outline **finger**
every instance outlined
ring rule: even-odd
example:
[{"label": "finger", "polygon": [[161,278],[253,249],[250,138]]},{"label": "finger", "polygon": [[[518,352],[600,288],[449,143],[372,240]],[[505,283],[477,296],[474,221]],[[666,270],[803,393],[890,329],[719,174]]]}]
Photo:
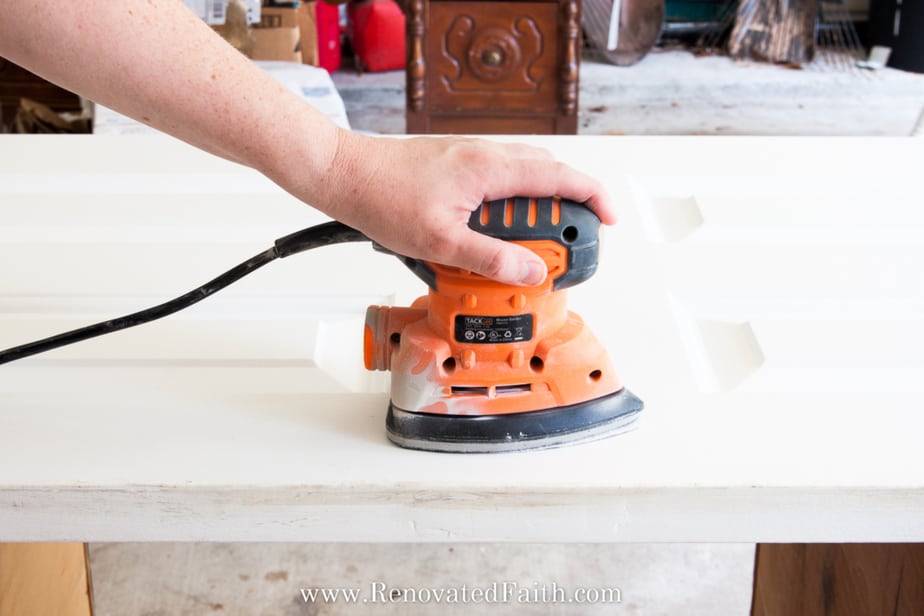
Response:
[{"label": "finger", "polygon": [[597,180],[561,162],[523,158],[505,160],[496,194],[486,195],[487,200],[508,197],[512,195],[535,196],[555,195],[584,204],[593,211],[604,224],[614,224],[617,219],[613,199],[603,184]]},{"label": "finger", "polygon": [[587,199],[581,202],[595,213],[602,223],[609,225],[615,224],[618,220],[614,201],[608,191],[601,186],[601,191],[596,193]]},{"label": "finger", "polygon": [[540,284],[547,275],[547,269],[544,261],[533,251],[512,242],[496,239],[471,230],[467,228],[461,237],[454,265],[507,284],[522,286],[532,286]]}]

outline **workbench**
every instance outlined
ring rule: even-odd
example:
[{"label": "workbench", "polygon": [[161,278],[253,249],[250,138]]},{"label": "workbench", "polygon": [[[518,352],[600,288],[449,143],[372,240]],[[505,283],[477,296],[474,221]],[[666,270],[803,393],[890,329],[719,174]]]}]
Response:
[{"label": "workbench", "polygon": [[[924,140],[908,138],[503,137],[548,146],[560,159],[604,180],[615,197],[621,222],[605,231],[597,275],[569,291],[569,308],[581,314],[609,350],[622,379],[647,405],[637,430],[614,438],[552,450],[486,455],[433,454],[396,448],[384,436],[388,376],[362,368],[362,322],[368,304],[407,304],[426,289],[399,261],[364,244],[332,246],[274,262],[217,295],[165,319],[0,367],[0,542],[212,541],[487,542],[751,542],[763,544],[886,542],[884,559],[906,558],[914,577],[924,539],[924,187]],[[161,136],[3,136],[0,149],[0,349],[154,305],[188,291],[270,246],[274,239],[327,219],[254,172]],[[920,578],[911,577],[904,598],[921,614]],[[755,605],[755,614],[782,613]]]}]

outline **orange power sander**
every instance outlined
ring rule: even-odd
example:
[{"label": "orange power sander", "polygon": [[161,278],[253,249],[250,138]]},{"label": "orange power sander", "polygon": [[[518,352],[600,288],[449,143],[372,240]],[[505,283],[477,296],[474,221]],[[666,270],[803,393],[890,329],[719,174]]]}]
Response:
[{"label": "orange power sander", "polygon": [[[526,246],[544,258],[550,274],[538,287],[511,287],[463,270],[402,256],[404,263],[431,287],[428,296],[420,298],[409,308],[370,307],[366,314],[364,357],[367,369],[392,370],[391,398],[386,423],[389,438],[400,446],[425,450],[455,452],[489,452],[547,447],[614,434],[629,429],[642,409],[642,402],[622,386],[606,352],[579,317],[565,307],[565,289],[590,277],[598,265],[599,221],[591,211],[578,204],[555,198],[534,199],[513,198],[483,203],[472,215],[469,226],[478,231]],[[190,292],[147,309],[0,351],[1,364],[165,317],[206,298],[275,259],[338,243],[368,241],[365,234],[333,220],[277,239],[274,245]]]},{"label": "orange power sander", "polygon": [[391,397],[386,420],[388,439],[402,447],[443,452],[493,452],[549,447],[612,435],[631,428],[643,407],[642,401],[622,386],[606,351],[579,316],[566,308],[566,289],[591,277],[598,265],[600,220],[583,205],[557,198],[532,199],[519,197],[483,203],[472,215],[468,226],[484,234],[526,246],[543,258],[549,271],[546,280],[536,287],[519,287],[502,284],[465,270],[401,256],[405,264],[429,286],[429,293],[408,307],[370,306],[365,317],[364,359],[367,370],[391,370]]}]

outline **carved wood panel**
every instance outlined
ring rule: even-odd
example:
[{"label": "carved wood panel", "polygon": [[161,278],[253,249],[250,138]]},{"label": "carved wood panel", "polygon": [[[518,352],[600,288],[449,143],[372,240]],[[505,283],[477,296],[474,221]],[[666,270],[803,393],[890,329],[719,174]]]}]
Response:
[{"label": "carved wood panel", "polygon": [[503,4],[487,12],[484,3],[437,2],[430,5],[430,28],[432,33],[427,40],[427,54],[431,61],[428,84],[433,109],[459,109],[501,105],[508,109],[527,109],[553,111],[557,105],[555,71],[557,56],[555,32],[557,5],[548,3],[519,3]]},{"label": "carved wood panel", "polygon": [[407,5],[408,15],[407,108],[408,132],[557,133],[575,133],[576,126],[580,48],[580,0],[559,0],[548,2],[525,2],[443,1],[412,0]]}]

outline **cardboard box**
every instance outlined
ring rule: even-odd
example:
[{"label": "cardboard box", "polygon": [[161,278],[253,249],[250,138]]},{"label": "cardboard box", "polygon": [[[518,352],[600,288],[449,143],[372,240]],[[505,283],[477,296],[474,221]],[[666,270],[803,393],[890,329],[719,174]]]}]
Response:
[{"label": "cardboard box", "polygon": [[302,63],[301,40],[296,8],[263,7],[259,25],[253,29],[253,35],[255,42],[252,58],[258,60],[273,60],[297,62]]},{"label": "cardboard box", "polygon": [[302,63],[319,67],[318,37],[316,13],[316,2],[302,2],[296,10],[296,14],[298,23],[301,40]]},{"label": "cardboard box", "polygon": [[297,28],[255,28],[252,33],[255,41],[252,58],[256,60],[273,60],[295,62],[302,63],[302,56],[300,45],[300,36]]},{"label": "cardboard box", "polygon": [[318,58],[315,7],[315,2],[302,2],[296,8],[286,7],[262,7],[260,24],[253,29],[253,36],[256,41],[252,57],[257,60],[276,60],[298,62],[318,66]]},{"label": "cardboard box", "polygon": [[[219,26],[225,24],[229,0],[184,0],[185,5],[208,24],[214,26]],[[248,23],[258,23],[260,20],[261,8],[261,4],[260,0],[243,0],[246,10]]]},{"label": "cardboard box", "polygon": [[282,28],[297,28],[299,24],[297,16],[298,8],[284,7],[262,7],[261,14],[259,23],[256,27],[267,29]]},{"label": "cardboard box", "polygon": [[225,23],[211,26],[217,32],[230,44],[248,58],[253,58],[253,48],[255,43],[247,18],[245,6],[241,0],[231,0],[228,4],[228,8]]}]

